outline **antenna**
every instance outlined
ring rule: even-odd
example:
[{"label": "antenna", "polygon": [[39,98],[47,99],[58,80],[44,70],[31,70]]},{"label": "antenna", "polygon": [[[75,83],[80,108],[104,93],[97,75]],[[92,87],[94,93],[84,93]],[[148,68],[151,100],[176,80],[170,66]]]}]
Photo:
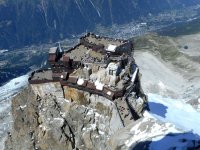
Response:
[{"label": "antenna", "polygon": [[58,46],[60,54],[61,53],[63,53],[63,50],[62,50],[60,42],[58,42],[59,46]]}]

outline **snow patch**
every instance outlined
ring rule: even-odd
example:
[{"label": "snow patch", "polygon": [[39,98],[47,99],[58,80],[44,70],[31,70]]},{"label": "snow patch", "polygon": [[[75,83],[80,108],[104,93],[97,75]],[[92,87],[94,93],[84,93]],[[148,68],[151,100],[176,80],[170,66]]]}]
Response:
[{"label": "snow patch", "polygon": [[153,94],[148,94],[148,98],[150,110],[150,113],[156,118],[165,122],[169,122],[173,124],[177,127],[187,131],[191,131],[199,135],[200,135],[200,130],[199,126],[200,124],[200,120],[197,118],[200,118],[200,112],[196,111],[191,105],[187,104],[181,100],[174,99],[170,98],[166,98],[159,95]]},{"label": "snow patch", "polygon": [[106,134],[104,132],[99,130],[99,134],[102,135]]},{"label": "snow patch", "polygon": [[39,127],[41,129],[43,130],[41,131],[46,131],[46,127],[45,126],[40,124]]},{"label": "snow patch", "polygon": [[4,100],[8,100],[9,99],[18,93],[24,86],[28,84],[28,77],[30,76],[26,75],[22,75],[24,76],[21,76],[17,78],[11,80],[6,84],[0,87],[1,91],[0,89],[0,102]]},{"label": "snow patch", "polygon": [[25,106],[20,106],[21,109],[23,109],[27,107],[27,105],[23,105]]},{"label": "snow patch", "polygon": [[96,124],[94,123],[95,124],[90,124],[90,127],[86,129],[89,130],[93,130],[93,132],[96,128]]},{"label": "snow patch", "polygon": [[166,88],[167,87],[163,84],[162,80],[161,82],[160,80],[158,84],[160,89],[165,90]]},{"label": "snow patch", "polygon": [[66,99],[64,99],[65,102],[70,103],[70,101]]},{"label": "snow patch", "polygon": [[2,50],[0,50],[0,54],[2,54],[9,51],[10,50],[4,49]]},{"label": "snow patch", "polygon": [[90,109],[87,114],[88,115],[93,115],[94,113],[95,112],[91,109]]},{"label": "snow patch", "polygon": [[156,137],[160,136],[165,135],[172,132],[175,133],[173,132],[178,133],[180,133],[181,132],[177,130],[176,131],[175,126],[174,126],[170,124],[159,124],[155,122],[152,127],[150,127],[151,130],[149,131],[145,129],[143,131],[141,127],[142,124],[146,124],[146,122],[147,122],[152,118],[145,117],[143,120],[130,129],[130,133],[134,135],[126,141],[125,140],[125,144],[127,147],[131,147],[134,143],[137,143],[141,141],[144,141],[150,138],[151,137]]},{"label": "snow patch", "polygon": [[62,118],[54,118],[54,122],[60,127],[62,127],[64,123],[64,119]]}]

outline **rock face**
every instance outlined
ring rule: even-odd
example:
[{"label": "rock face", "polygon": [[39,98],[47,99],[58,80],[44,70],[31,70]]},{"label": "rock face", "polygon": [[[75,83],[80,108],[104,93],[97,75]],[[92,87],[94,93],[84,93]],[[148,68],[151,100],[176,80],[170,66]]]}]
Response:
[{"label": "rock face", "polygon": [[29,45],[34,43],[47,42],[65,38],[75,34],[84,32],[88,29],[90,30],[94,28],[97,24],[100,24],[108,26],[114,24],[123,24],[129,22],[133,20],[139,20],[144,17],[147,16],[155,15],[161,12],[182,8],[184,9],[189,6],[193,6],[200,3],[198,0],[175,0],[177,1],[169,0],[160,1],[156,0],[124,0],[123,2],[120,0],[110,1],[112,0],[91,0],[87,1],[79,0],[61,0],[63,1],[45,0],[0,0],[0,48],[9,48],[15,46],[20,46]]},{"label": "rock face", "polygon": [[108,141],[110,136],[123,127],[123,124],[119,115],[116,105],[112,102],[102,97],[95,95],[89,95],[89,93],[84,92],[83,95],[86,99],[86,103],[78,102],[74,101],[74,102],[69,101],[63,98],[63,91],[58,83],[49,83],[47,84],[35,85],[31,85],[15,97],[12,104],[12,110],[14,122],[13,126],[13,130],[9,133],[8,138],[6,142],[5,149],[19,149],[23,150],[32,149],[60,149],[58,150],[67,149],[108,149],[109,146]]},{"label": "rock face", "polygon": [[[102,97],[71,88],[65,87],[65,93],[66,99],[63,98],[63,92],[59,84],[55,83],[50,83],[48,84],[34,85],[30,86],[15,97],[12,104],[12,112],[14,121],[12,131],[8,134],[8,138],[6,142],[5,149],[25,149],[76,149],[127,149],[134,149],[139,150],[154,149],[198,149],[200,144],[200,140],[199,136],[191,132],[187,132],[177,129],[172,125],[168,123],[164,123],[145,115],[141,118],[134,122],[131,118],[127,111],[123,111],[125,107],[123,107],[124,101],[119,99],[115,100],[115,104]],[[134,100],[134,96],[127,97],[131,105],[142,117],[143,100],[141,99]],[[175,48],[169,48],[170,44],[168,43],[163,45],[169,50],[165,52],[165,47],[157,49],[156,47],[154,50],[161,51],[161,57],[166,60],[170,59],[166,53],[170,51],[179,56],[183,55],[175,51]],[[135,54],[141,57],[136,57],[136,61],[140,60],[144,64],[142,60],[144,59],[151,60],[155,64],[160,64],[152,59],[146,59],[151,57],[143,57],[145,56],[149,56],[147,52],[142,56],[139,50]],[[186,102],[197,108],[200,102],[199,98]],[[149,41],[150,49],[158,42],[153,38],[147,38],[151,40]],[[143,79],[147,78],[152,79],[150,75],[143,71]],[[136,48],[148,48],[138,44]],[[172,62],[176,62],[176,58],[170,57]],[[162,79],[162,73],[154,80],[157,81],[158,77]],[[161,70],[167,70],[160,67],[155,67]],[[143,39],[144,43],[148,42],[147,40]],[[139,65],[142,72],[143,67]],[[170,74],[163,72],[168,75],[167,80]],[[167,86],[168,81],[164,82]],[[163,38],[159,38],[160,42]],[[143,80],[145,84],[147,80]],[[177,86],[169,86],[171,88]],[[198,67],[195,68],[198,72]],[[197,82],[193,85],[198,85]],[[149,69],[147,64],[146,68]],[[187,73],[190,74],[191,70]],[[143,89],[145,87],[143,83]],[[192,85],[190,88],[194,88]]]}]

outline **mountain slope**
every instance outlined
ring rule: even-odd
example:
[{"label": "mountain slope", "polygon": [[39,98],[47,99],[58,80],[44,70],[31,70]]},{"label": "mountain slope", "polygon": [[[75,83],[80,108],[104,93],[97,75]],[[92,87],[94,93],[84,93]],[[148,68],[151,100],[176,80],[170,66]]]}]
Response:
[{"label": "mountain slope", "polygon": [[19,1],[11,0],[2,0],[0,3],[0,48],[7,48],[19,46],[29,45],[34,43],[49,42],[65,38],[78,33],[84,32],[88,29],[89,30],[93,29],[97,24],[101,24],[107,26],[114,24],[122,24],[127,23],[134,20],[138,20],[149,15],[156,14],[169,10],[180,9],[180,8],[187,9],[187,7],[196,5],[200,3],[198,0],[175,0],[177,1],[169,0],[163,0],[162,2],[158,0],[114,0],[116,1],[108,0],[63,0],[59,1],[49,0],[17,0]]},{"label": "mountain slope", "polygon": [[[110,103],[100,97],[89,97],[91,103],[89,106],[96,109],[91,109],[78,104],[72,103],[60,97],[60,93],[61,88],[55,84],[49,84],[30,86],[13,99],[12,108],[14,123],[14,128],[9,135],[6,146],[7,149],[17,147],[16,149],[29,149],[29,147],[39,146],[45,149],[50,145],[55,149],[61,149],[67,145],[70,147],[74,140],[70,140],[70,133],[68,126],[73,127],[75,136],[76,146],[84,146],[88,148],[105,149],[109,148],[116,149],[126,149],[133,148],[142,150],[148,148],[153,150],[158,149],[195,149],[199,148],[200,140],[199,120],[195,118],[200,117],[199,111],[200,105],[199,94],[200,88],[199,67],[199,62],[191,56],[189,57],[185,52],[184,45],[188,44],[188,51],[198,52],[197,46],[195,41],[198,40],[199,34],[180,37],[175,39],[169,37],[159,36],[155,34],[150,34],[135,38],[136,47],[134,56],[142,74],[142,86],[144,90],[148,95],[150,109],[149,113],[145,113],[144,118],[140,119],[124,128],[121,128],[121,124],[115,110],[115,105]],[[93,98],[101,100],[102,104],[109,104],[103,107],[95,102]],[[109,122],[107,117],[115,116],[113,122],[110,122],[110,126],[105,123]],[[106,116],[97,113],[99,108],[106,108],[101,111]],[[56,93],[59,97],[51,96]],[[109,129],[115,129],[112,133]],[[23,140],[22,144],[18,143]],[[29,125],[32,127],[30,131]],[[110,115],[111,111],[113,115]],[[68,123],[65,122],[67,119]],[[51,143],[48,145],[44,144]]]}]

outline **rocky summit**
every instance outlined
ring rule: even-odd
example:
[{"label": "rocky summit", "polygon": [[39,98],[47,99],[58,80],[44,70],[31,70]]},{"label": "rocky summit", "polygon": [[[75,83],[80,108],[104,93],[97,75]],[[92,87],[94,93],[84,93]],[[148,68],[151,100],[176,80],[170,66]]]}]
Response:
[{"label": "rocky summit", "polygon": [[[128,113],[123,115],[124,117],[119,114],[119,109],[115,103],[103,97],[74,89],[74,96],[77,97],[77,101],[73,101],[66,100],[63,96],[62,88],[59,83],[44,83],[46,84],[34,85],[30,85],[14,98],[12,105],[12,111],[14,122],[12,131],[9,134],[5,145],[5,149],[19,149],[23,150],[32,149],[60,149],[58,150],[67,149],[107,149],[111,146],[109,140],[112,135],[124,127],[124,119],[127,124],[133,121]],[[140,99],[137,104],[139,107],[144,102]],[[142,115],[142,112],[137,112]]]},{"label": "rocky summit", "polygon": [[200,69],[199,65],[200,61],[199,43],[200,39],[200,0],[83,0],[0,0],[0,149],[7,150],[109,150],[200,150],[200,96]]},{"label": "rocky summit", "polygon": [[65,51],[60,47],[62,46],[50,48],[48,61],[49,69],[42,68],[32,73],[29,78],[29,86],[14,98],[12,105],[12,111],[14,123],[12,130],[9,134],[5,145],[5,149],[40,149],[44,150],[49,149],[110,149],[115,141],[110,138],[117,132],[142,117],[144,112],[148,107],[147,102],[147,98],[143,92],[140,83],[140,74],[132,55],[134,51],[133,42],[126,40],[113,39],[89,33],[80,38],[80,42],[74,47]]},{"label": "rocky summit", "polygon": [[[98,150],[103,149],[110,150],[117,149],[122,150],[126,149],[139,150],[149,150],[190,149],[199,149],[200,145],[200,140],[199,119],[199,101],[199,77],[194,75],[199,73],[199,63],[196,59],[196,54],[198,51],[196,44],[199,34],[181,37],[177,39],[150,34],[135,39],[135,51],[134,56],[136,61],[143,76],[139,78],[143,89],[149,93],[148,97],[149,111],[145,111],[145,100],[141,98],[137,98],[134,91],[130,92],[127,98],[129,105],[121,98],[111,100],[98,93],[91,93],[82,88],[82,90],[71,86],[66,86],[62,87],[60,75],[59,81],[34,84],[30,84],[13,99],[12,104],[12,115],[13,121],[12,128],[8,133],[4,149],[26,150],[39,149],[70,149],[93,149]],[[134,120],[130,107],[138,114],[138,118]],[[187,55],[188,51],[183,47],[186,43],[190,50],[190,57]],[[173,54],[174,57],[169,57],[169,54]],[[181,83],[183,85],[176,86]],[[194,41],[191,36],[195,39]]]}]

